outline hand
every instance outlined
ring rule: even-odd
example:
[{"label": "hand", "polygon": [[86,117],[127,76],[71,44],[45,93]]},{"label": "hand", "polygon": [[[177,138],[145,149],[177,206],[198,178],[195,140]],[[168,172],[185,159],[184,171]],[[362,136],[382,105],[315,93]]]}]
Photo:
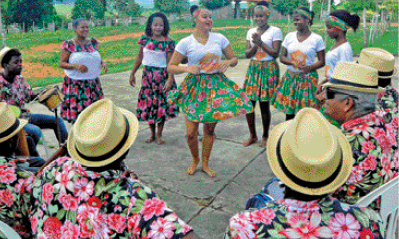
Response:
[{"label": "hand", "polygon": [[101,63],[101,68],[106,75],[108,69],[107,67],[107,64],[104,62]]},{"label": "hand", "polygon": [[228,61],[223,61],[218,64],[218,70],[216,70],[220,73],[225,73],[226,71],[230,66]]},{"label": "hand", "polygon": [[129,81],[130,85],[133,87],[135,87],[136,83],[136,79],[134,74],[131,74]]},{"label": "hand", "polygon": [[29,161],[29,158],[18,158],[14,160],[16,161],[14,162],[19,163],[25,163]]},{"label": "hand", "polygon": [[174,79],[169,80],[169,78],[165,84],[163,89],[164,93],[168,93],[166,92],[170,91],[171,88],[173,84]]},{"label": "hand", "polygon": [[321,82],[319,84],[315,93],[317,95],[321,93],[322,93],[323,90],[322,89],[323,84],[327,83],[328,81],[328,79],[326,79]]},{"label": "hand", "polygon": [[[325,97],[326,99],[325,94],[326,94],[325,91],[320,91],[322,92],[317,93],[317,90],[316,93],[315,97],[318,103],[322,105],[325,103]],[[318,86],[321,88],[321,85]]]},{"label": "hand", "polygon": [[311,67],[309,65],[301,64],[300,63],[299,68],[302,72],[306,74],[310,72],[311,72]]},{"label": "hand", "polygon": [[260,46],[262,43],[261,36],[260,38],[259,34],[255,33],[252,35],[252,40],[255,45]]},{"label": "hand", "polygon": [[187,72],[193,74],[200,74],[200,66],[196,65],[192,65],[192,66],[187,67]]},{"label": "hand", "polygon": [[88,70],[88,68],[86,66],[82,65],[76,65],[75,69],[82,73],[86,73]]}]

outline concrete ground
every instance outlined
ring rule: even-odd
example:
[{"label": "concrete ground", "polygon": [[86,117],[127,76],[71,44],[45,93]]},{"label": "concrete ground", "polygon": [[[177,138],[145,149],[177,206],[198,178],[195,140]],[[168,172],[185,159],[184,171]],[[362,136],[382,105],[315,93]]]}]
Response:
[{"label": "concrete ground", "polygon": [[[163,137],[165,144],[160,146],[155,143],[148,144],[144,141],[150,136],[150,131],[146,123],[140,123],[139,134],[131,149],[126,162],[129,168],[137,173],[142,182],[152,187],[159,196],[185,221],[194,228],[195,232],[203,238],[222,238],[230,218],[239,211],[243,210],[249,197],[259,192],[264,185],[273,175],[267,161],[265,149],[256,144],[244,148],[241,143],[249,137],[249,133],[245,117],[242,116],[221,122],[216,126],[216,137],[213,148],[210,163],[211,168],[215,170],[218,175],[214,178],[210,178],[198,168],[197,172],[192,176],[187,175],[187,171],[192,159],[185,138],[186,133],[184,115],[180,114],[176,119],[166,122]],[[128,81],[130,72],[100,76],[106,98],[112,99],[119,106],[135,112],[140,83],[134,88],[129,85]],[[230,68],[225,75],[242,87],[249,61],[243,58],[235,68]],[[48,153],[52,154],[57,146],[56,138],[51,130],[43,130],[47,144]],[[285,115],[271,107],[271,128],[284,121]],[[29,105],[33,112],[54,114],[38,103]],[[256,107],[256,117],[258,137],[261,138],[262,130],[259,107]],[[43,158],[48,158],[43,146],[39,144],[39,150]],[[184,79],[185,75],[178,75],[177,79],[178,85]],[[141,79],[141,72],[137,72],[136,78]],[[285,73],[285,67],[281,65],[281,73]],[[324,69],[320,69],[319,76],[323,75]],[[72,126],[67,124],[68,130]],[[202,136],[202,126],[200,130]]]}]

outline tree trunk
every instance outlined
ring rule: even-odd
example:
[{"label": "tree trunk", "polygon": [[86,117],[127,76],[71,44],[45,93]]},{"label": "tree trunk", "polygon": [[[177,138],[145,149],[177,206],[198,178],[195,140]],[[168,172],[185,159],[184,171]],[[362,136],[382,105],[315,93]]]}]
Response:
[{"label": "tree trunk", "polygon": [[234,16],[235,19],[239,18],[240,14],[239,12],[240,10],[240,1],[242,0],[235,0]]},{"label": "tree trunk", "polygon": [[366,8],[364,8],[363,11],[363,24],[364,36],[363,34],[364,47],[365,49],[368,45],[367,36],[367,21],[366,17],[367,19],[366,13],[367,15],[366,10]]},{"label": "tree trunk", "polygon": [[6,46],[6,35],[2,20],[1,5],[0,6],[0,28],[1,34],[3,41],[2,49],[3,48]]}]

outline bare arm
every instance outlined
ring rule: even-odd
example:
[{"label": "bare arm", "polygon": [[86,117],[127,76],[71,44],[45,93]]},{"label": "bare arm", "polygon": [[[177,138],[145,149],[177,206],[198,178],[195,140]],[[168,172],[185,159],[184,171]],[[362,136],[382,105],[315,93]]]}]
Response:
[{"label": "bare arm", "polygon": [[[175,81],[174,75],[172,73],[168,73],[168,78],[164,86],[164,91],[166,92],[170,90],[172,86],[174,81]],[[170,61],[173,55],[173,52],[167,52],[167,63],[169,64]]]},{"label": "bare arm", "polygon": [[143,57],[143,47],[140,47],[140,49],[135,61],[134,64],[133,69],[132,67],[131,75],[135,75],[140,66],[141,66]]},{"label": "bare arm", "polygon": [[255,45],[252,48],[251,46],[250,41],[247,40],[246,43],[246,49],[245,54],[246,58],[250,58],[254,56],[256,54],[258,47],[259,46]]},{"label": "bare arm", "polygon": [[324,66],[325,64],[325,51],[323,50],[319,52],[317,52],[318,60],[319,61],[311,65],[303,65],[298,68],[301,70],[303,71],[301,72],[308,73],[314,71],[315,71],[320,68]]},{"label": "bare arm", "polygon": [[[189,72],[189,67],[187,66],[179,66],[179,64],[183,58],[185,56],[180,53],[176,51],[173,54],[173,55],[169,62],[168,69],[168,73],[172,74],[177,75],[184,73]],[[197,66],[198,68],[198,74],[199,72],[199,66]]]},{"label": "bare arm", "polygon": [[281,63],[285,64],[286,65],[293,65],[293,61],[289,59],[288,60],[287,54],[288,56],[287,49],[283,47],[282,49],[282,53],[280,59]]},{"label": "bare arm", "polygon": [[229,44],[226,48],[222,50],[222,51],[225,56],[230,67],[235,67],[237,65],[238,61],[237,57],[235,55],[234,51],[232,49],[231,45]]},{"label": "bare arm", "polygon": [[262,41],[262,44],[260,46],[266,53],[274,58],[277,58],[279,55],[280,50],[282,42],[283,41],[273,41],[272,46],[272,48],[268,46],[264,43]]}]

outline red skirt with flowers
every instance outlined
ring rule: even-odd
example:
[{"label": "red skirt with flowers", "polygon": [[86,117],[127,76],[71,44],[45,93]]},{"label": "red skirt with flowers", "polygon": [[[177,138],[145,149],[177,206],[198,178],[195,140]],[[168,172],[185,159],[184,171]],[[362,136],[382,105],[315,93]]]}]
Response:
[{"label": "red skirt with flowers", "polygon": [[64,99],[62,103],[61,112],[61,117],[65,120],[71,123],[75,122],[79,114],[86,108],[93,103],[99,100],[104,98],[103,90],[102,90],[99,78],[91,80],[74,80],[65,75],[64,80],[62,87],[62,92],[64,95]]}]

